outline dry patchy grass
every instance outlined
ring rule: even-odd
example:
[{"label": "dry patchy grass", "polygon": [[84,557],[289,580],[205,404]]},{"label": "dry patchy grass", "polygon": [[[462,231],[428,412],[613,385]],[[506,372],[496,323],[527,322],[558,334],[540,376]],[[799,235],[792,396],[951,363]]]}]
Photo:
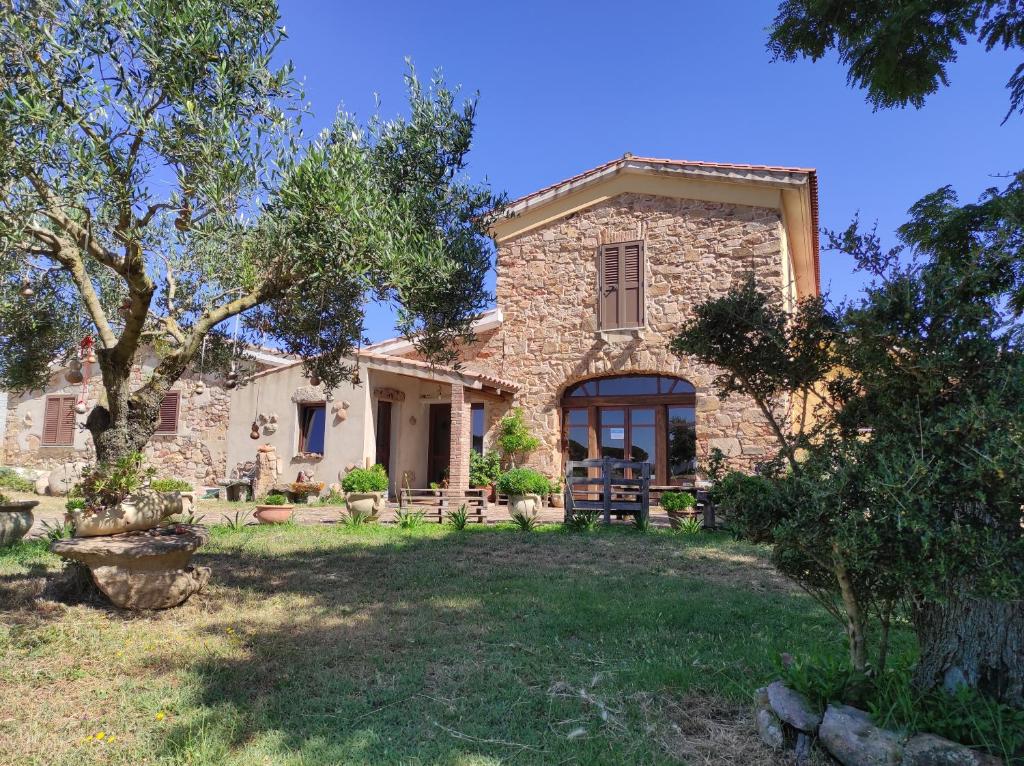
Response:
[{"label": "dry patchy grass", "polygon": [[218,529],[199,559],[215,571],[210,588],[176,610],[136,615],[97,605],[64,606],[38,597],[57,563],[38,543],[0,557],[0,764],[222,764],[773,763],[754,736],[749,707],[750,692],[773,674],[771,659],[781,651],[842,650],[841,630],[765,565],[764,551],[717,536],[642,535],[623,529],[580,535],[549,529],[532,535],[494,527],[459,533],[433,526],[412,530],[377,527],[354,529],[323,525],[314,527]]}]

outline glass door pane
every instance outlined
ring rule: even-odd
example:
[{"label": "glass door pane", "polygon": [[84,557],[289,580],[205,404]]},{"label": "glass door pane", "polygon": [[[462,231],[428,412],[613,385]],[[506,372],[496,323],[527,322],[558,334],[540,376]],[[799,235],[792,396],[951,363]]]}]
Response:
[{"label": "glass door pane", "polygon": [[630,413],[630,460],[637,462],[649,462],[652,467],[652,474],[656,461],[656,447],[657,443],[655,425],[655,408],[631,408]]},{"label": "glass door pane", "polygon": [[[589,412],[585,409],[570,409],[565,412],[566,423],[567,461],[582,461],[589,458]],[[573,475],[582,476],[587,476],[586,468],[576,468]]]},{"label": "glass door pane", "polygon": [[[626,410],[622,408],[600,408],[599,413],[600,426],[599,437],[600,457],[621,460],[625,459],[626,439]],[[612,478],[623,478],[623,471],[616,469],[612,474]]]},{"label": "glass door pane", "polygon": [[683,476],[694,473],[696,466],[696,446],[695,411],[693,407],[683,406],[669,406],[667,410],[667,448],[668,478],[670,483],[678,482]]}]

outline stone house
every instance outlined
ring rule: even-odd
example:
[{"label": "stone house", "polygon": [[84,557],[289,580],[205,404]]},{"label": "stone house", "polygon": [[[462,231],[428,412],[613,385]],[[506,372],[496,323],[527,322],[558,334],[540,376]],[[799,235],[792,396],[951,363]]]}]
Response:
[{"label": "stone house", "polygon": [[[7,394],[4,406],[0,464],[49,471],[69,463],[90,462],[96,458],[91,436],[84,426],[87,410],[104,396],[98,365],[85,361],[82,369],[83,383],[72,383],[67,380],[68,367],[55,367],[45,390]],[[225,475],[227,435],[229,422],[230,392],[224,388],[220,375],[204,375],[202,387],[197,388],[200,377],[192,371],[176,382],[162,404],[159,428],[145,451],[149,464],[162,476],[185,479],[198,485],[215,484]],[[245,352],[257,371],[269,369],[288,363],[286,358],[263,350],[251,349]],[[131,384],[138,387],[157,361],[151,353],[144,353],[132,372]]]},{"label": "stone house", "polygon": [[561,475],[566,460],[609,456],[650,462],[656,485],[673,485],[692,480],[698,460],[716,446],[728,455],[734,466],[749,469],[775,449],[769,426],[753,402],[737,396],[721,402],[710,387],[717,370],[672,354],[669,343],[697,304],[723,293],[749,273],[786,308],[819,291],[817,177],[812,169],[648,159],[628,155],[516,200],[491,231],[497,246],[497,307],[476,322],[476,342],[461,349],[459,369],[432,366],[419,359],[410,343],[396,338],[369,346],[353,360],[365,371],[360,384],[335,391],[330,399],[303,377],[299,363],[260,373],[251,385],[232,393],[227,462],[233,467],[255,458],[256,447],[265,441],[275,447],[282,477],[293,482],[300,471],[328,484],[339,480],[352,466],[380,463],[387,467],[394,492],[402,482],[417,488],[447,478],[455,490],[467,487],[469,452],[493,447],[496,422],[515,405],[543,444],[527,462],[550,476]]}]

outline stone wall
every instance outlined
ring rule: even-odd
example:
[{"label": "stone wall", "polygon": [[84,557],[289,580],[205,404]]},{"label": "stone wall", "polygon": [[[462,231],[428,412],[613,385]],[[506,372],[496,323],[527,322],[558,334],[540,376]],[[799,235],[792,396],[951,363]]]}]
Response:
[{"label": "stone wall", "polygon": [[[515,401],[543,446],[530,456],[529,464],[550,475],[560,472],[561,461],[561,396],[566,387],[588,377],[629,372],[652,372],[678,375],[692,382],[697,389],[696,422],[699,459],[715,446],[731,457],[730,465],[747,470],[776,449],[769,425],[751,400],[738,396],[722,401],[711,391],[717,369],[672,355],[668,345],[682,323],[693,316],[693,306],[724,292],[752,271],[765,289],[781,289],[784,235],[778,210],[635,194],[624,194],[501,243],[498,254],[497,303],[505,316],[501,330],[481,340],[463,360],[468,368],[485,370],[523,385]],[[638,335],[627,332],[597,332],[597,250],[601,244],[640,239],[645,242],[646,326]]]},{"label": "stone wall", "polygon": [[[154,435],[145,451],[149,464],[156,468],[158,476],[179,478],[198,484],[214,484],[224,477],[226,446],[230,401],[229,393],[219,386],[216,379],[208,377],[205,382],[205,392],[199,396],[194,393],[195,379],[180,380],[172,388],[181,392],[177,434]],[[79,426],[71,446],[43,446],[42,435],[46,397],[52,395],[82,395],[82,384],[68,384],[62,370],[54,375],[45,391],[9,396],[3,447],[3,464],[50,470],[66,462],[77,461],[91,462],[96,458],[91,437],[83,425],[88,414],[75,416]],[[87,364],[89,375],[84,400],[90,408],[104,397],[97,366]],[[141,385],[147,366],[137,366],[132,372],[132,386]]]}]

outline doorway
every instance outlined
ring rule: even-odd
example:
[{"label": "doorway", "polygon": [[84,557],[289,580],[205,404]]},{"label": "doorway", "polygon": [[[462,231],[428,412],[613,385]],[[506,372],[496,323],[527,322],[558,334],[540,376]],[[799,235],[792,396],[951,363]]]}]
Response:
[{"label": "doorway", "polygon": [[451,415],[451,404],[431,404],[429,410],[428,453],[427,478],[428,483],[436,483],[440,485],[446,480],[450,463]]},{"label": "doorway", "polygon": [[375,463],[383,466],[391,477],[392,423],[392,402],[381,400],[377,405]]}]

